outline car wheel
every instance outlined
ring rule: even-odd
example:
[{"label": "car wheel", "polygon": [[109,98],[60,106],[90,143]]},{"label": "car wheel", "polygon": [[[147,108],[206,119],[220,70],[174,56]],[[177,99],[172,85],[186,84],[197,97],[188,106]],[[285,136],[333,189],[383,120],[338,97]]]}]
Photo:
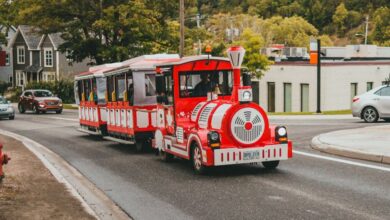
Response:
[{"label": "car wheel", "polygon": [[378,113],[376,109],[372,107],[366,107],[363,111],[362,113],[364,121],[368,123],[373,123],[378,121],[379,117]]},{"label": "car wheel", "polygon": [[58,110],[57,109],[56,114],[61,114],[62,112],[62,110]]},{"label": "car wheel", "polygon": [[196,175],[197,174],[203,174],[206,172],[206,168],[203,164],[202,161],[202,153],[201,148],[197,145],[199,144],[195,143],[194,144],[191,150],[191,157],[192,161],[193,169]]},{"label": "car wheel", "polygon": [[37,106],[35,104],[32,109],[33,113],[37,114],[41,113],[40,112]]},{"label": "car wheel", "polygon": [[20,104],[18,106],[19,113],[23,114],[24,112],[25,114],[25,110],[24,107]]},{"label": "car wheel", "polygon": [[10,115],[9,120],[14,120],[15,118],[15,116],[11,116]]},{"label": "car wheel", "polygon": [[279,166],[279,161],[265,161],[267,162],[262,162],[262,165],[267,169],[273,169],[277,168],[278,164]]},{"label": "car wheel", "polygon": [[159,153],[160,158],[165,162],[171,162],[173,160],[174,156],[171,154],[161,150]]}]

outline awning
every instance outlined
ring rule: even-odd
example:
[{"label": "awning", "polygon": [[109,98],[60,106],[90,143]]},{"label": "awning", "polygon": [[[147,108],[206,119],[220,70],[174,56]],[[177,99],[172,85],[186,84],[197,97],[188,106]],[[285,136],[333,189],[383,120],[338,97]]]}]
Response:
[{"label": "awning", "polygon": [[28,66],[24,69],[24,72],[31,72],[38,73],[42,71],[44,69],[40,66],[32,65]]}]

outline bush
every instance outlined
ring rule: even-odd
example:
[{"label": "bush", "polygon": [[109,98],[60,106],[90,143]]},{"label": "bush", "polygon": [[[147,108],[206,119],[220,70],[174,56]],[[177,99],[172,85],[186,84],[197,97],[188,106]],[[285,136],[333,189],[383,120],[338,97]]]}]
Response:
[{"label": "bush", "polygon": [[7,90],[4,94],[4,96],[6,99],[11,101],[12,102],[18,102],[19,100],[19,98],[22,93],[22,89],[19,87],[14,87],[16,88],[11,88]]},{"label": "bush", "polygon": [[2,95],[6,92],[4,91],[7,91],[8,87],[12,86],[11,85],[11,84],[4,81],[0,81],[0,95]]},{"label": "bush", "polygon": [[55,94],[60,98],[62,99],[63,103],[74,103],[74,85],[73,81],[69,80],[59,80],[61,81],[43,82],[32,82],[26,85],[25,89],[44,89],[49,90],[54,94]]}]

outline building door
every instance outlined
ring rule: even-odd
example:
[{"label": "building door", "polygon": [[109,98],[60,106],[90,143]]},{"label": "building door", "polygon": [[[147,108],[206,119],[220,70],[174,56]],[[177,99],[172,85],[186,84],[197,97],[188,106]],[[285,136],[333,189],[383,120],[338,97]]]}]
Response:
[{"label": "building door", "polygon": [[268,95],[268,102],[267,100],[268,106],[268,112],[275,112],[275,83],[273,82],[269,82],[267,83],[268,89],[267,87]]},{"label": "building door", "polygon": [[252,88],[253,98],[253,102],[258,103],[256,104],[260,104],[259,91],[259,81],[252,81]]},{"label": "building door", "polygon": [[284,112],[291,112],[292,110],[292,84],[290,83],[284,83]]},{"label": "building door", "polygon": [[352,102],[353,98],[357,95],[358,88],[358,84],[356,83],[351,83],[351,96],[350,101],[352,106]]},{"label": "building door", "polygon": [[301,84],[301,112],[309,112],[309,84]]}]

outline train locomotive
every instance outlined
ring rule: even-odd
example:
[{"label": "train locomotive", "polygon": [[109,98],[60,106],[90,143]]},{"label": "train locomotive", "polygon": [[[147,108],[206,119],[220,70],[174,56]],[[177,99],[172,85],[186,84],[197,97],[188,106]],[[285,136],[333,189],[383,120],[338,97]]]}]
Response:
[{"label": "train locomotive", "polygon": [[292,142],[288,140],[286,127],[282,126],[270,126],[266,112],[260,106],[252,102],[252,90],[250,84],[250,75],[243,74],[243,80],[241,80],[241,65],[246,51],[241,47],[233,47],[228,50],[229,59],[223,58],[204,56],[186,57],[176,62],[167,63],[157,66],[158,73],[156,78],[158,99],[157,112],[157,125],[153,147],[157,149],[162,158],[167,161],[171,160],[174,156],[191,160],[195,173],[203,173],[207,167],[236,164],[256,163],[261,162],[267,168],[276,168],[281,160],[285,160],[292,157]]}]

